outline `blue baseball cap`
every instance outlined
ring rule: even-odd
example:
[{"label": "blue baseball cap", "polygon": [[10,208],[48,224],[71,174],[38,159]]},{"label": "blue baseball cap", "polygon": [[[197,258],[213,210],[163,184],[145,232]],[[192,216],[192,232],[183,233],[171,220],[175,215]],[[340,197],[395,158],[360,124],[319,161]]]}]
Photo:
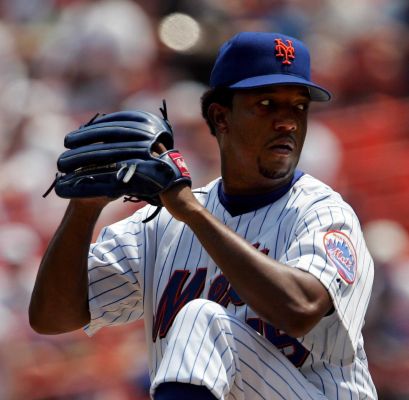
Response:
[{"label": "blue baseball cap", "polygon": [[234,89],[246,89],[274,85],[301,85],[309,88],[311,100],[316,101],[328,101],[331,97],[330,92],[311,81],[310,74],[310,56],[309,51],[305,44],[297,39],[278,33],[256,32],[240,32],[222,45],[220,49],[211,74],[210,83],[210,88],[224,87]]}]

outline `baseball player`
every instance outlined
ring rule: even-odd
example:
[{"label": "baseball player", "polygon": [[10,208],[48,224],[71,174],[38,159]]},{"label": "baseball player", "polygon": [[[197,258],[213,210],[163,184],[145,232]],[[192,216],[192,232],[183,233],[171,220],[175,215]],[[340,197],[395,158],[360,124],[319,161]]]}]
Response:
[{"label": "baseball player", "polygon": [[[306,134],[308,110],[311,101],[329,101],[329,92],[311,81],[309,51],[300,40],[276,33],[242,32],[221,46],[211,74],[210,89],[202,98],[202,112],[220,148],[221,177],[195,191],[183,180],[160,192],[161,211],[151,218],[156,206],[149,204],[125,219],[103,228],[96,243],[90,244],[95,224],[102,209],[111,199],[104,197],[71,200],[64,217],[42,260],[30,304],[30,321],[36,332],[54,334],[82,328],[91,336],[105,326],[129,323],[143,317],[148,345],[151,396],[155,399],[376,399],[377,395],[368,368],[361,331],[371,292],[374,271],[357,216],[341,196],[325,184],[296,168]],[[182,157],[171,156],[182,175],[189,176]],[[167,146],[159,145],[156,152],[166,154]]]}]

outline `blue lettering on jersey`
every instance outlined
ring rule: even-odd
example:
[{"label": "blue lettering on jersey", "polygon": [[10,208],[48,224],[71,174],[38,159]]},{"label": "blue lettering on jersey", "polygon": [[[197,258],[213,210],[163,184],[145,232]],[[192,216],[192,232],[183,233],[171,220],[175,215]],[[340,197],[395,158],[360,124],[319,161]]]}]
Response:
[{"label": "blue lettering on jersey", "polygon": [[249,318],[245,321],[255,330],[265,337],[279,349],[297,368],[301,367],[310,353],[297,339],[288,335],[284,332],[274,327],[270,324],[258,318]]},{"label": "blue lettering on jersey", "polygon": [[245,304],[238,295],[232,287],[231,287],[229,282],[225,276],[222,274],[213,280],[213,281],[209,290],[208,299],[218,303],[226,308],[231,303],[236,306],[241,306]]},{"label": "blue lettering on jersey", "polygon": [[[191,273],[189,270],[175,270],[162,294],[154,320],[152,335],[153,342],[156,341],[158,334],[161,339],[165,337],[178,313],[188,302],[201,296],[205,285],[207,268],[198,268],[188,284],[184,289],[184,287]],[[297,367],[301,367],[310,352],[296,339],[275,328],[270,324],[258,318],[250,318],[245,321],[251,327],[265,337],[273,344]],[[230,303],[236,306],[241,306],[245,304],[234,290],[225,276],[221,274],[214,279],[210,286],[208,294],[208,299],[217,303],[227,308]],[[263,247],[260,251],[267,255],[269,250]],[[254,247],[259,250],[260,244],[255,243]]]},{"label": "blue lettering on jersey", "polygon": [[207,268],[198,268],[190,282],[184,290],[183,288],[191,272],[186,270],[175,270],[170,279],[163,293],[159,303],[153,326],[152,337],[153,342],[155,342],[158,334],[160,338],[164,338],[168,331],[177,314],[183,306],[190,301],[199,297],[204,289]]}]

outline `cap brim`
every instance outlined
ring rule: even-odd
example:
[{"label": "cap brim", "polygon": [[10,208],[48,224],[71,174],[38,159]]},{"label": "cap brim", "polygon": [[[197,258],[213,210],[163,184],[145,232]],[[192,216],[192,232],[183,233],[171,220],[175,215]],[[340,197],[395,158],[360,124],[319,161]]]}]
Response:
[{"label": "cap brim", "polygon": [[275,85],[300,85],[308,87],[310,90],[310,96],[312,101],[324,102],[330,100],[331,96],[330,92],[312,82],[302,78],[293,75],[279,74],[274,74],[268,75],[254,77],[250,78],[240,81],[228,86],[229,88],[236,89],[248,89],[266,86]]}]

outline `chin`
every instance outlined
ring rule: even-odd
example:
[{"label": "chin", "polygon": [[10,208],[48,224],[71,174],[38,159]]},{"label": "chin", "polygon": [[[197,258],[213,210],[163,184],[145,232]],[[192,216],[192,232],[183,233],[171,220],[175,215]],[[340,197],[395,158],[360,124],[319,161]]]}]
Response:
[{"label": "chin", "polygon": [[271,166],[266,167],[262,165],[259,165],[259,173],[264,177],[270,179],[277,180],[281,180],[290,179],[294,173],[295,169],[295,166],[291,165],[286,167],[282,166],[279,168],[275,168]]}]

